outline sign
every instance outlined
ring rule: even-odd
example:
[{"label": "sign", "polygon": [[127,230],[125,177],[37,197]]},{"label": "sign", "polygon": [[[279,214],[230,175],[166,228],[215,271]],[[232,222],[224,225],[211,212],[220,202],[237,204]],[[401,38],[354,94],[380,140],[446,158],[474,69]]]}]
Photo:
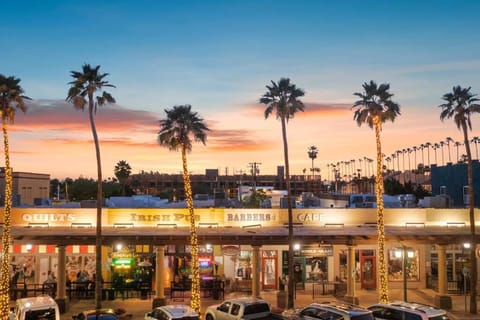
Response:
[{"label": "sign", "polygon": [[240,254],[240,248],[239,246],[231,245],[224,245],[226,246],[222,246],[222,251],[223,255],[230,256],[234,256]]}]

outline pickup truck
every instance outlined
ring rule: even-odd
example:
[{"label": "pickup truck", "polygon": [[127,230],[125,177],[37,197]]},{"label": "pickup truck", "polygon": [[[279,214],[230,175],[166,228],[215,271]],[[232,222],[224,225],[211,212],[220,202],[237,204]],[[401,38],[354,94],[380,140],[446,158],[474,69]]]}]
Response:
[{"label": "pickup truck", "polygon": [[247,320],[256,319],[256,320],[260,319],[264,320],[269,319],[284,319],[279,315],[274,314],[271,312],[270,305],[266,301],[258,298],[248,297],[240,297],[242,298],[237,298],[225,300],[220,304],[213,305],[208,307],[205,312],[205,320],[238,320],[243,319]]}]

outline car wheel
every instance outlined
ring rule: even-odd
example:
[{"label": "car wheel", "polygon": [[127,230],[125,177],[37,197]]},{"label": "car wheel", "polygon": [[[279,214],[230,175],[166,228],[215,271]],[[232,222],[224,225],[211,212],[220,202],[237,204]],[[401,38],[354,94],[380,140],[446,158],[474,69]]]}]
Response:
[{"label": "car wheel", "polygon": [[213,320],[213,316],[209,314],[206,315],[206,320]]}]

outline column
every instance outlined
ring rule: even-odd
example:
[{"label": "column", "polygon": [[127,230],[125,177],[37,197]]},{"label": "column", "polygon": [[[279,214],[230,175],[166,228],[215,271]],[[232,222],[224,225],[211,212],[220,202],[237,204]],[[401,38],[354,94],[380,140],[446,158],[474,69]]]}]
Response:
[{"label": "column", "polygon": [[157,308],[155,307],[166,305],[166,298],[164,294],[164,287],[165,273],[166,271],[164,266],[165,250],[165,246],[161,245],[156,247],[156,256],[155,279],[156,295],[152,303],[152,308]]},{"label": "column", "polygon": [[448,295],[446,289],[447,280],[446,267],[446,244],[436,244],[437,251],[438,263],[438,293],[435,297],[435,304],[440,308],[448,310],[452,309],[452,301],[451,296]]},{"label": "column", "polygon": [[260,246],[258,245],[252,245],[253,250],[252,269],[252,296],[255,297],[260,297],[260,272],[261,268],[260,253]]},{"label": "column", "polygon": [[65,313],[67,309],[68,298],[66,294],[66,245],[58,245],[57,248],[58,252],[57,275],[57,282],[56,301],[59,307],[60,313]]},{"label": "column", "polygon": [[347,296],[352,297],[356,296],[355,295],[355,246],[351,245],[348,245],[347,248]]},{"label": "column", "polygon": [[438,294],[441,295],[445,295],[446,293],[446,284],[447,280],[446,267],[446,245],[437,245],[438,265]]}]

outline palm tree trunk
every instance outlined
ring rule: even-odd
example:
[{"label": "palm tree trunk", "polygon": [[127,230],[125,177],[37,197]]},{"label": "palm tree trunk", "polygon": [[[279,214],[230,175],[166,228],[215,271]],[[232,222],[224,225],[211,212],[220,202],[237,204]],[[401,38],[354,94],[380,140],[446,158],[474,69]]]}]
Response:
[{"label": "palm tree trunk", "polygon": [[89,119],[93,137],[95,146],[97,166],[97,184],[96,229],[96,261],[95,284],[95,308],[98,310],[102,308],[101,303],[102,281],[101,282],[102,276],[102,203],[103,199],[102,182],[102,173],[100,151],[99,141],[96,129],[93,112],[94,108],[93,95],[90,91],[88,95],[89,101]]},{"label": "palm tree trunk", "polygon": [[187,163],[186,148],[182,144],[182,151],[181,149],[182,157],[183,173],[183,177],[185,189],[185,196],[189,213],[190,223],[190,235],[191,257],[191,272],[192,276],[191,295],[191,306],[196,312],[200,314],[201,303],[200,300],[200,280],[199,276],[198,253],[198,244],[194,211],[193,199],[190,179],[188,169]]},{"label": "palm tree trunk", "polygon": [[4,205],[4,214],[2,240],[2,250],[3,256],[1,265],[0,284],[0,319],[5,320],[9,320],[10,284],[10,271],[9,267],[10,261],[10,255],[9,251],[10,243],[10,236],[12,189],[12,174],[10,165],[9,154],[8,132],[7,127],[6,120],[2,119],[2,125],[4,144],[5,168],[5,182]]},{"label": "palm tree trunk", "polygon": [[287,308],[294,308],[294,290],[295,286],[294,271],[293,230],[293,218],[291,198],[291,192],[290,179],[289,166],[288,147],[286,127],[286,123],[285,116],[281,118],[282,133],[284,153],[285,171],[285,177],[287,192],[287,200],[288,222],[288,242],[289,246],[288,259],[288,289],[287,304]]},{"label": "palm tree trunk", "polygon": [[478,279],[477,270],[476,245],[477,245],[476,236],[475,216],[474,211],[474,197],[473,174],[473,168],[471,152],[470,146],[468,138],[468,130],[467,125],[465,121],[462,122],[462,129],[464,137],[464,141],[467,155],[467,173],[469,196],[469,207],[470,229],[471,235],[470,258],[471,262],[470,291],[470,314],[477,314],[477,303],[476,299],[477,293],[477,277]]},{"label": "palm tree trunk", "polygon": [[380,285],[379,296],[379,302],[388,303],[388,289],[387,274],[385,256],[385,233],[384,229],[383,202],[383,191],[384,189],[382,171],[382,163],[381,140],[380,136],[381,130],[381,123],[379,117],[375,116],[373,119],[375,131],[377,155],[376,182],[377,217],[378,243],[379,274]]}]

